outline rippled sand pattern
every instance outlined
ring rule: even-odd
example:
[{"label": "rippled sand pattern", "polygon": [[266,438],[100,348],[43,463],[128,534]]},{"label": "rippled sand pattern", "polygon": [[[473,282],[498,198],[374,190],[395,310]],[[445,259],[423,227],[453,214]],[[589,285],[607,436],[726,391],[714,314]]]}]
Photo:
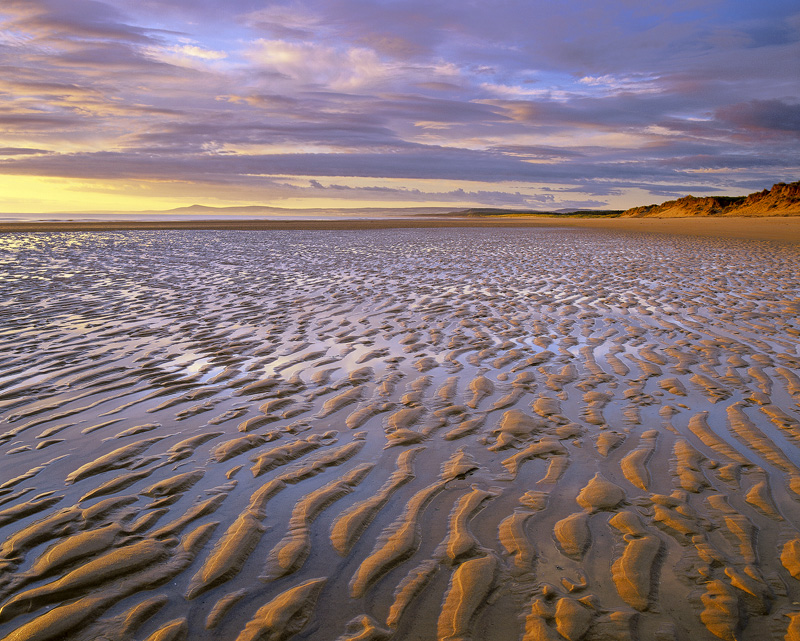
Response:
[{"label": "rippled sand pattern", "polygon": [[793,244],[620,234],[581,230],[440,230],[324,232],[141,232],[10,235],[0,238],[0,330],[0,638],[11,641],[63,639],[400,640],[800,639],[800,250]]}]

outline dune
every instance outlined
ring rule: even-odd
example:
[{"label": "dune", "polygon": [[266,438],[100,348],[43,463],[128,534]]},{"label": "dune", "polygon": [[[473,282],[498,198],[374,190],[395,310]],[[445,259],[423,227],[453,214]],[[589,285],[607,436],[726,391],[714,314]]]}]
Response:
[{"label": "dune", "polygon": [[769,217],[714,216],[679,219],[653,217],[551,221],[456,219],[373,225],[368,221],[326,228],[128,230],[5,234],[8,261],[0,267],[7,293],[0,355],[0,640],[187,639],[486,640],[726,639],[799,638],[800,620],[800,328],[798,324],[799,246]]},{"label": "dune", "polygon": [[701,197],[687,196],[674,201],[669,201],[662,204],[633,208],[621,213],[625,217],[656,217],[669,218],[717,216],[793,216],[800,215],[800,182],[794,182],[789,184],[777,183],[770,189],[740,197]]}]

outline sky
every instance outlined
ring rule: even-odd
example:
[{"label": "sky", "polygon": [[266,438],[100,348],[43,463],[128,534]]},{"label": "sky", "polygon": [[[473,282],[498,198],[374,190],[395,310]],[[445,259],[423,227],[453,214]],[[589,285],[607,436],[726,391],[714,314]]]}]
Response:
[{"label": "sky", "polygon": [[532,209],[623,208],[665,201],[685,195],[740,195],[800,179],[800,4],[793,0],[321,0],[282,2],[235,0],[1,0],[0,5],[0,212],[23,212],[168,209],[197,203],[212,206],[344,207],[475,206]]}]

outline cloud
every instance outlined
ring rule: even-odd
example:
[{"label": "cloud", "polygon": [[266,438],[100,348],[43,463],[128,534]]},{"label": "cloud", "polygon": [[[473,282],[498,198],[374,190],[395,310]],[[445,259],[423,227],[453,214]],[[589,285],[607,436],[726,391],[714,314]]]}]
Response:
[{"label": "cloud", "polygon": [[[726,192],[763,181],[796,179],[800,108],[794,61],[800,58],[800,12],[784,1],[659,0],[643,4],[622,0],[557,3],[534,0],[466,4],[455,1],[295,0],[291,2],[147,0],[4,0],[0,5],[0,151],[0,172],[10,175],[69,177],[82,180],[149,181],[155,194],[160,184],[268,185],[278,197],[315,190],[339,197],[456,198],[524,204],[537,194],[549,193],[557,203],[676,193],[685,187]],[[485,185],[420,190],[354,185],[339,178],[460,181]],[[278,185],[274,176],[292,176],[307,182]]]},{"label": "cloud", "polygon": [[109,41],[117,42],[121,41],[145,43],[153,42],[153,30],[129,24],[125,21],[124,15],[108,3],[92,0],[72,0],[68,3],[58,0],[4,0],[0,12],[11,16],[4,26],[8,31],[26,33],[29,40],[34,42],[38,39],[69,41],[86,40]]},{"label": "cloud", "polygon": [[240,20],[256,31],[268,34],[273,38],[280,39],[287,39],[306,40],[315,37],[324,24],[322,17],[310,10],[306,10],[298,6],[274,4],[274,5],[256,10],[241,16]]},{"label": "cloud", "polygon": [[10,156],[33,155],[49,153],[47,150],[31,148],[7,147],[0,147],[0,156]]},{"label": "cloud", "polygon": [[259,68],[264,68],[301,85],[329,88],[335,91],[346,91],[357,90],[367,85],[378,83],[388,75],[388,69],[373,50],[361,47],[349,47],[343,50],[322,46],[312,42],[293,42],[282,40],[273,40],[259,39],[252,44],[247,57]]},{"label": "cloud", "polygon": [[725,106],[718,109],[715,114],[718,120],[739,129],[759,134],[770,133],[780,135],[790,134],[800,136],[800,102],[787,103],[780,100],[753,100],[748,102]]},{"label": "cloud", "polygon": [[150,47],[145,50],[148,57],[160,62],[175,66],[199,69],[203,69],[207,66],[226,59],[229,55],[225,52],[207,49],[191,44],[180,44],[176,45]]},{"label": "cloud", "polygon": [[57,115],[44,112],[28,112],[26,113],[0,113],[0,126],[8,132],[27,133],[35,133],[39,131],[51,132],[54,129],[61,129],[75,126],[80,124],[80,118]]},{"label": "cloud", "polygon": [[279,40],[259,38],[248,45],[244,55],[257,70],[268,72],[272,78],[287,79],[286,85],[302,90],[327,90],[346,93],[370,91],[389,91],[429,82],[451,82],[459,80],[460,74],[457,65],[434,61],[423,64],[411,64],[393,59],[374,47],[361,44],[338,44],[334,46],[321,42],[302,40]]},{"label": "cloud", "polygon": [[486,205],[526,207],[536,208],[544,204],[552,204],[555,200],[553,194],[524,194],[517,191],[513,192],[486,190],[470,190],[461,188],[445,191],[416,189],[393,186],[355,186],[332,183],[324,186],[320,181],[312,179],[309,183],[309,189],[324,192],[327,197],[333,193],[338,197],[352,196],[355,192],[362,197],[367,196],[371,199],[377,199],[428,202],[434,201],[447,202],[466,202],[481,203]]}]

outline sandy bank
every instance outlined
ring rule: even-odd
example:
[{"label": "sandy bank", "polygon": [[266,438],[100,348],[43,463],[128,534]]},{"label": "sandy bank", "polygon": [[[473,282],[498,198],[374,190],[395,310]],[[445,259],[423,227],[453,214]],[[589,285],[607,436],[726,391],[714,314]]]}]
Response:
[{"label": "sandy bank", "polygon": [[648,218],[644,219],[624,218],[601,219],[597,218],[519,217],[468,219],[461,218],[356,220],[352,219],[310,221],[306,220],[200,221],[115,221],[93,222],[26,222],[0,223],[0,233],[21,232],[99,231],[193,229],[202,230],[336,230],[365,229],[519,227],[582,227],[598,229],[735,238],[800,242],[800,217],[716,218]]}]

